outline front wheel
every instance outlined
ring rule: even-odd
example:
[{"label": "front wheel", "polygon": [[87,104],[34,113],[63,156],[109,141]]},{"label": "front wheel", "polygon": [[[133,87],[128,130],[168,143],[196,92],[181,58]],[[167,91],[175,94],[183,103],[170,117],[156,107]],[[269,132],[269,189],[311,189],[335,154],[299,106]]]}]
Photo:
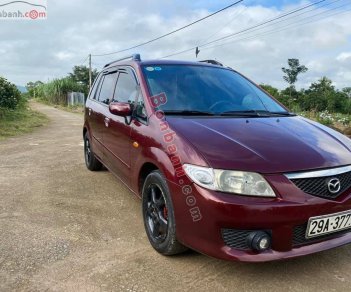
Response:
[{"label": "front wheel", "polygon": [[155,250],[164,255],[173,255],[181,253],[188,249],[180,243],[178,241],[176,237],[176,230],[174,214],[170,193],[165,179],[159,171],[154,171],[147,176],[144,184],[142,194],[142,209],[145,229],[149,240]]}]

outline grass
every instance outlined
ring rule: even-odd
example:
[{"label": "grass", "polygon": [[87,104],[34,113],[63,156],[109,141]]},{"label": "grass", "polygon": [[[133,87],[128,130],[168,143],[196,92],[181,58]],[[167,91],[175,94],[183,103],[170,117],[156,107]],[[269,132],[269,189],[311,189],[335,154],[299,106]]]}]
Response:
[{"label": "grass", "polygon": [[35,129],[48,123],[49,119],[43,114],[32,110],[25,105],[24,105],[14,110],[4,109],[0,108],[0,140],[10,137],[22,134],[31,132]]},{"label": "grass", "polygon": [[83,114],[84,112],[84,106],[82,105],[73,105],[75,106],[70,105],[66,106],[58,105],[52,105],[56,108],[64,110],[70,112],[74,113]]}]

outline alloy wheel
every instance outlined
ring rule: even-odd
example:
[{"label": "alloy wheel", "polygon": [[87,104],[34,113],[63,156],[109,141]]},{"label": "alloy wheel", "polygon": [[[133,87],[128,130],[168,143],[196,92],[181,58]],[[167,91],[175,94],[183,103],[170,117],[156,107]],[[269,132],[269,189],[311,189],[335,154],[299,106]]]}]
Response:
[{"label": "alloy wheel", "polygon": [[161,187],[156,184],[149,185],[147,196],[147,208],[146,213],[147,225],[154,240],[158,242],[162,242],[166,239],[168,231],[168,211],[166,205],[165,199]]},{"label": "alloy wheel", "polygon": [[86,138],[85,141],[85,155],[86,163],[89,164],[91,159],[91,149],[89,139]]}]

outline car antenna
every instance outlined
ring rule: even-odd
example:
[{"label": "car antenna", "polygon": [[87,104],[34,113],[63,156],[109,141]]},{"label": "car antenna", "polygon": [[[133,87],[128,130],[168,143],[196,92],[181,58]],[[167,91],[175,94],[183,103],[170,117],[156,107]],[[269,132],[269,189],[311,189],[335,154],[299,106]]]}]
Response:
[{"label": "car antenna", "polygon": [[196,59],[200,51],[198,47],[196,47],[195,53],[196,55]]}]

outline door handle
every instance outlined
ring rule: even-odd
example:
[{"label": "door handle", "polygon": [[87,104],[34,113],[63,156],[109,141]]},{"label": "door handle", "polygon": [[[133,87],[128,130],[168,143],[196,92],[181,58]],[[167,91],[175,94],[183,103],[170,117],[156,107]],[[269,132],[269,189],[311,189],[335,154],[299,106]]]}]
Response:
[{"label": "door handle", "polygon": [[90,107],[88,110],[89,117],[91,115],[92,111],[92,109]]},{"label": "door handle", "polygon": [[108,127],[109,127],[109,125],[110,119],[106,117],[105,116],[104,123],[105,121],[105,126]]}]

